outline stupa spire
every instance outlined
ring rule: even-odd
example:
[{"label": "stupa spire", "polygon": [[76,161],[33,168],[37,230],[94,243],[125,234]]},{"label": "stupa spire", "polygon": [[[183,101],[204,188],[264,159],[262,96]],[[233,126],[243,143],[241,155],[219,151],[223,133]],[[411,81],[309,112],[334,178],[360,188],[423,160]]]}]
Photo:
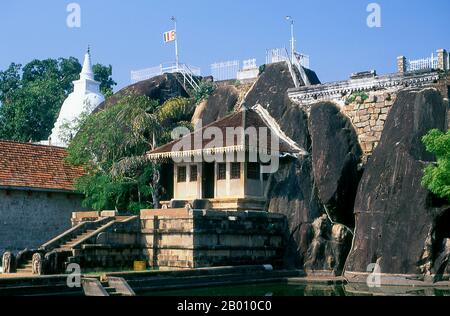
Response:
[{"label": "stupa spire", "polygon": [[90,52],[90,47],[89,45],[86,53],[84,57],[84,60],[82,70],[80,75],[80,79],[87,79],[94,80],[94,74],[92,68]]}]

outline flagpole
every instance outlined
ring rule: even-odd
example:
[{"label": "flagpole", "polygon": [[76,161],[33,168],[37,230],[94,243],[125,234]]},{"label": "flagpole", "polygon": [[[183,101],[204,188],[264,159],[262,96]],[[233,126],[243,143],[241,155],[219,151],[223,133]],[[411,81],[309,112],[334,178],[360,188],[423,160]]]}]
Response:
[{"label": "flagpole", "polygon": [[295,53],[295,44],[294,27],[294,19],[290,16],[286,16],[286,20],[289,21],[290,21],[291,31],[291,62],[294,63]]},{"label": "flagpole", "polygon": [[171,18],[174,23],[175,35],[175,47],[176,61],[176,65],[177,71],[179,68],[179,59],[178,44],[178,40],[177,25],[177,21],[175,17],[173,15],[172,18]]}]

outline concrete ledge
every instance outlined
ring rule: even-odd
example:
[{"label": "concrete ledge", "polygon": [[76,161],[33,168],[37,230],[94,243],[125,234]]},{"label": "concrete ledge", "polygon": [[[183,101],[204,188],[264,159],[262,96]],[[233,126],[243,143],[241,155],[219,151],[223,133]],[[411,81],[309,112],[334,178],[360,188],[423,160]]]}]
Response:
[{"label": "concrete ledge", "polygon": [[348,282],[342,277],[316,277],[306,276],[308,277],[290,278],[288,280],[288,284],[309,284],[313,283],[313,284],[334,285],[340,285],[345,284]]},{"label": "concrete ledge", "polygon": [[33,276],[21,277],[8,277],[4,278],[0,277],[0,296],[35,295],[45,296],[56,295],[83,295],[82,287],[76,288],[78,287],[71,288],[67,286],[67,279],[68,275],[63,275],[41,276],[31,275]]},{"label": "concrete ledge", "polygon": [[143,219],[151,219],[155,217],[155,216],[162,217],[167,217],[184,218],[188,218],[192,217],[192,213],[190,213],[187,209],[183,208],[178,208],[180,209],[155,209],[141,210],[140,213],[140,218]]},{"label": "concrete ledge", "polygon": [[[433,278],[425,279],[423,275],[405,274],[379,274],[381,286],[413,286],[432,287],[441,286],[450,287],[450,281],[448,280],[448,276],[444,276],[447,280],[437,282],[433,282]],[[363,272],[357,272],[345,271],[344,276],[349,283],[354,283],[367,284],[367,280],[371,273]]]},{"label": "concrete ledge", "polygon": [[88,211],[84,212],[72,212],[72,219],[76,219],[79,220],[87,218],[87,219],[92,218],[96,218],[100,217],[100,212],[96,211]]}]

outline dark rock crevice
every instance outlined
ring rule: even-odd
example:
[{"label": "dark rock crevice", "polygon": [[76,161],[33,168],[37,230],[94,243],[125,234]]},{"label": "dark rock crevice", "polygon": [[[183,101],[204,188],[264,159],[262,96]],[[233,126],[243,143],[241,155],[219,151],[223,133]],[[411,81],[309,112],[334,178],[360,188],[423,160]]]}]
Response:
[{"label": "dark rock crevice", "polygon": [[359,168],[361,161],[362,151],[359,145],[357,135],[349,119],[341,113],[340,109],[334,104],[329,102],[325,102],[312,105],[309,120],[309,130],[311,134],[312,142],[312,156],[314,173],[314,177],[320,199],[326,208],[331,221],[341,223],[352,229],[354,226],[354,219],[353,210],[357,189],[361,176],[361,172]]},{"label": "dark rock crevice", "polygon": [[437,216],[434,222],[432,232],[431,254],[432,264],[432,274],[440,276],[450,273],[450,267],[449,263],[450,255],[450,208],[447,208],[441,215]]}]

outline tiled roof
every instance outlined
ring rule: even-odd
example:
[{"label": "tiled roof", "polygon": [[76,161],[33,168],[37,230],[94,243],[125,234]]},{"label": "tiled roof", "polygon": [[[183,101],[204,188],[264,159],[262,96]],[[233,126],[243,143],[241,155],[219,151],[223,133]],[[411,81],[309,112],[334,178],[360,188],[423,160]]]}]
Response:
[{"label": "tiled roof", "polygon": [[0,187],[15,188],[26,188],[42,190],[69,191],[74,191],[74,180],[84,174],[84,169],[81,167],[75,167],[68,164],[64,161],[67,156],[67,152],[64,148],[8,141],[0,141]]},{"label": "tiled roof", "polygon": [[[176,140],[157,148],[149,153],[150,158],[159,159],[157,158],[165,157],[168,153],[174,154],[177,152],[183,152],[179,150],[175,150],[174,146],[178,144],[177,149],[182,140],[186,144],[188,143],[187,139],[189,139],[191,144],[190,149],[192,151],[196,151],[211,147],[211,143],[216,135],[212,134],[212,140],[202,136],[207,128],[209,128],[211,132],[211,127],[218,129],[222,132],[223,138],[221,142],[224,148],[237,147],[241,145],[239,139],[242,139],[236,135],[231,135],[227,134],[227,128],[233,128],[242,127],[246,129],[253,126],[256,130],[258,140],[260,137],[260,128],[262,127],[267,128],[268,134],[266,134],[268,142],[264,147],[258,148],[266,151],[271,149],[271,139],[272,135],[277,134],[271,124],[267,121],[254,109],[249,109],[245,111],[245,123],[244,120],[244,112],[240,111],[232,114],[224,118],[191,133],[178,140]],[[277,152],[282,153],[298,153],[302,151],[291,140],[286,137],[280,138],[278,134],[279,140]],[[201,142],[194,142],[196,138],[201,140]],[[259,141],[257,146],[260,147]],[[248,139],[246,142],[248,147]]]}]

